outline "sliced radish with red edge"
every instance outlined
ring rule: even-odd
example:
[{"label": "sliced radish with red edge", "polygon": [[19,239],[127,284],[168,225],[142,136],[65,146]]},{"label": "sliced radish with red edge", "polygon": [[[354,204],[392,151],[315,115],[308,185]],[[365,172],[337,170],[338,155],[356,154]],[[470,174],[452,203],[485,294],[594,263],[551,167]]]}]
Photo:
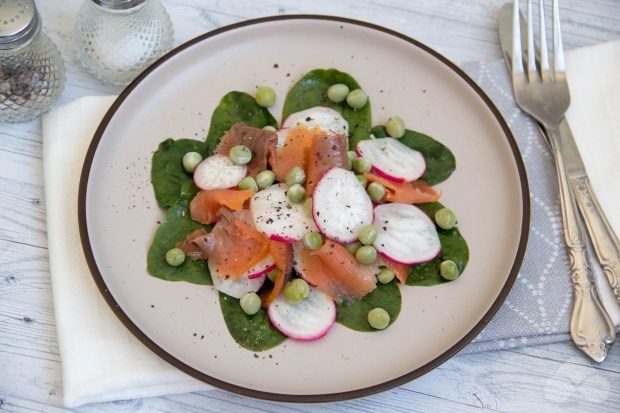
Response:
[{"label": "sliced radish with red edge", "polygon": [[349,134],[349,125],[346,119],[337,111],[331,108],[323,106],[317,106],[290,115],[282,122],[282,128],[292,128],[299,125],[305,125],[309,130],[317,127],[326,132],[331,132],[348,136]]},{"label": "sliced radish with red edge", "polygon": [[285,297],[281,294],[269,305],[268,312],[269,318],[272,324],[281,332],[288,337],[301,341],[312,341],[324,337],[335,322],[336,318],[336,306],[333,300],[327,295],[315,288],[309,287],[310,291],[308,296],[304,300],[297,304],[293,304],[287,301]]},{"label": "sliced radish with red edge", "polygon": [[385,178],[398,183],[409,182],[415,181],[423,175],[426,168],[426,164],[423,155],[419,152],[405,145],[398,140],[393,138],[373,138],[357,142],[356,149],[358,155],[363,157],[370,161],[372,165],[372,171]]},{"label": "sliced radish with red edge", "polygon": [[227,189],[237,186],[242,179],[246,176],[247,168],[245,165],[241,166],[235,165],[227,156],[216,154],[204,159],[196,168],[193,175],[194,182],[196,186],[203,190],[220,189]]},{"label": "sliced radish with red edge", "polygon": [[426,262],[436,257],[441,250],[440,242],[434,222],[420,209],[414,205],[399,203],[389,203],[376,206],[374,210],[374,224],[377,229],[377,238],[373,244],[379,253],[387,259],[399,263],[409,265]]},{"label": "sliced radish with red edge", "polygon": [[321,233],[331,239],[339,242],[348,243],[357,240],[359,230],[365,226],[373,222],[373,204],[366,191],[353,172],[337,167],[328,170],[319,180],[313,193],[313,218]]},{"label": "sliced radish with red edge", "polygon": [[[255,276],[255,278],[251,278],[244,276],[234,279],[232,277],[218,276],[218,273],[209,260],[208,266],[212,276],[213,285],[215,289],[232,297],[239,298],[246,292],[256,292],[261,288],[265,281],[266,277],[266,272],[259,276]],[[256,267],[250,271],[254,270],[258,267]]]},{"label": "sliced radish with red edge", "polygon": [[303,203],[294,203],[289,200],[286,193],[287,189],[287,184],[276,184],[264,190],[257,192],[252,198],[250,202],[250,208],[256,229],[263,233],[271,239],[277,241],[290,243],[300,241],[306,233],[318,230],[312,219],[305,214]]}]

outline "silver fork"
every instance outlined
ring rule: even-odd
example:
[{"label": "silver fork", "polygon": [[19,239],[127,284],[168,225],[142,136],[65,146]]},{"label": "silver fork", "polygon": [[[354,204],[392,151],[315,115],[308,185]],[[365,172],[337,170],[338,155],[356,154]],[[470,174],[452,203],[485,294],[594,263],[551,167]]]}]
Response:
[{"label": "silver fork", "polygon": [[[527,21],[527,46],[522,50],[520,27],[519,0],[514,0],[513,17],[513,39],[512,80],[515,98],[519,106],[539,122],[545,129],[554,158],[560,187],[560,197],[565,239],[569,252],[574,298],[570,327],[572,339],[579,348],[598,363],[605,359],[609,346],[615,339],[615,327],[601,303],[597,293],[593,275],[587,257],[583,226],[576,213],[576,205],[571,194],[564,162],[559,126],[570,104],[570,95],[566,79],[564,58],[559,19],[558,0],[553,0],[553,66],[549,65],[545,27],[544,0],[539,1],[540,25],[540,67],[537,69],[533,34],[532,1],[528,0]],[[525,54],[528,61],[522,61]]]}]

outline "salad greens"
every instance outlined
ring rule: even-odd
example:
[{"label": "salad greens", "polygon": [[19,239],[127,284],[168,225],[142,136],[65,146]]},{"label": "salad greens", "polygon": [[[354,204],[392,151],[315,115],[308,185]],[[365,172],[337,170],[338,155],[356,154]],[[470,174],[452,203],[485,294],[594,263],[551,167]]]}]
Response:
[{"label": "salad greens", "polygon": [[347,105],[346,101],[338,103],[331,101],[327,95],[327,91],[332,84],[345,84],[351,91],[362,87],[353,77],[346,73],[333,69],[315,69],[307,74],[293,86],[287,95],[283,109],[282,120],[286,119],[290,114],[318,106],[325,106],[337,110],[349,122],[349,141],[352,149],[359,140],[368,139],[371,126],[371,107],[369,102],[361,109],[354,109]]},{"label": "salad greens", "polygon": [[266,309],[260,309],[259,312],[251,316],[244,313],[237,299],[220,292],[219,295],[221,310],[228,330],[231,335],[239,345],[252,351],[263,351],[274,347],[286,340],[286,336],[279,332],[269,321]]},{"label": "salad greens", "polygon": [[266,126],[278,127],[277,122],[268,109],[258,105],[254,97],[244,92],[232,91],[225,95],[213,112],[211,119],[210,126],[206,140],[207,148],[207,154],[211,155],[219,142],[221,137],[236,123],[242,122],[251,127],[262,128]]},{"label": "salad greens", "polygon": [[[188,139],[164,140],[153,155],[151,177],[156,199],[160,207],[169,209],[156,232],[147,256],[147,269],[151,275],[168,281],[184,281],[197,284],[212,285],[212,279],[206,261],[186,259],[179,267],[166,264],[165,254],[195,230],[210,228],[190,219],[189,204],[198,191],[192,180],[192,175],[183,168],[182,159],[187,152],[197,152],[204,157],[211,155],[222,137],[234,124],[241,122],[253,127],[278,126],[277,122],[268,109],[258,105],[254,97],[246,93],[233,91],[223,97],[212,114],[210,126],[205,142]],[[337,104],[328,98],[327,91],[331,85],[344,84],[351,90],[362,88],[350,74],[333,69],[316,69],[306,74],[291,88],[284,102],[282,120],[293,113],[318,106],[325,106],[337,110],[348,121],[350,150],[354,150],[357,142],[369,138],[371,133],[377,138],[388,137],[385,126],[372,127],[370,101],[362,109],[353,109],[344,101]],[[281,344],[287,338],[272,325],[265,308],[250,316],[243,312],[238,299],[219,292],[220,307],[229,332],[239,345],[253,351],[265,350]],[[337,322],[356,331],[374,332],[368,321],[368,312],[377,307],[385,309],[390,317],[390,324],[394,323],[401,311],[402,301],[399,282],[395,279],[387,284],[378,283],[373,291],[355,302],[343,302],[337,305]],[[467,264],[469,256],[468,247],[458,228],[447,230],[437,228],[442,250],[439,256],[427,263],[411,266],[405,284],[416,286],[430,286],[449,282],[440,275],[439,266],[443,260],[454,260],[461,274]],[[422,179],[431,186],[444,181],[455,171],[456,163],[454,155],[446,146],[427,135],[407,129],[400,142],[422,153],[427,165]],[[438,202],[417,205],[433,220],[436,211],[444,206]],[[265,283],[270,289],[271,282]]]},{"label": "salad greens", "polygon": [[205,227],[190,218],[189,209],[189,203],[198,191],[191,180],[182,185],[180,197],[168,210],[156,233],[147,255],[147,270],[153,276],[170,281],[186,281],[190,283],[212,285],[212,280],[206,261],[186,259],[180,266],[173,267],[167,263],[165,257],[166,252],[175,247],[178,242],[183,241],[192,231]]},{"label": "salad greens", "polygon": [[[437,227],[437,230],[442,249],[439,255],[434,259],[426,263],[411,266],[407,279],[406,285],[427,286],[431,286],[444,283],[449,281],[440,276],[439,266],[443,260],[451,260],[456,263],[460,273],[462,273],[469,259],[469,250],[466,242],[457,227],[447,230]],[[416,205],[423,210],[432,220],[435,212],[444,207],[440,202],[421,204]]]}]

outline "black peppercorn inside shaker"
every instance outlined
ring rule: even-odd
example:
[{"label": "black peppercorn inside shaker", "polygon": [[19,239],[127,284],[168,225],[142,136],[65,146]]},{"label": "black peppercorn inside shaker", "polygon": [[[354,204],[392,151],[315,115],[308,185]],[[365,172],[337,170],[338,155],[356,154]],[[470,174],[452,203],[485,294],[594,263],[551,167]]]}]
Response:
[{"label": "black peppercorn inside shaker", "polygon": [[0,0],[0,122],[19,122],[33,119],[50,109],[57,100],[63,89],[65,80],[63,59],[55,45],[41,29],[41,20],[33,0]]}]

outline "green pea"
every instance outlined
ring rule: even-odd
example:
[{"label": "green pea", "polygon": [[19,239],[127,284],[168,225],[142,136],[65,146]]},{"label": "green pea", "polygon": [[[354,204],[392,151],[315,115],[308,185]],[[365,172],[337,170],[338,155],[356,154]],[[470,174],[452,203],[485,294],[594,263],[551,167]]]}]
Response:
[{"label": "green pea", "polygon": [[313,206],[312,197],[309,197],[305,200],[304,205],[304,209],[305,213],[308,217],[312,217]]},{"label": "green pea", "polygon": [[362,174],[370,171],[372,166],[371,162],[367,159],[363,157],[356,158],[358,159],[353,160],[352,165],[354,171],[358,174]]},{"label": "green pea", "polygon": [[375,226],[373,225],[367,225],[360,229],[358,236],[360,242],[365,245],[370,245],[376,240],[377,236],[377,230]]},{"label": "green pea", "polygon": [[303,168],[299,167],[300,166],[295,166],[288,171],[285,178],[286,183],[290,186],[294,184],[299,184],[303,183],[306,177]]},{"label": "green pea", "polygon": [[387,284],[391,282],[395,277],[395,273],[392,271],[386,268],[382,268],[378,274],[377,273],[377,278],[380,283],[383,284]]},{"label": "green pea", "polygon": [[350,243],[345,246],[350,253],[351,251],[351,254],[355,255],[359,248],[363,246],[362,245],[361,242],[357,241],[356,242]]},{"label": "green pea", "polygon": [[259,188],[264,189],[268,188],[269,187],[273,184],[275,180],[275,173],[269,170],[265,170],[260,172],[259,172],[256,177],[256,182]]},{"label": "green pea", "polygon": [[359,181],[361,185],[365,188],[367,184],[367,180],[365,176],[363,175],[356,175],[357,180]]},{"label": "green pea", "polygon": [[364,107],[368,101],[368,97],[362,89],[355,89],[348,94],[346,100],[349,106],[355,109],[360,109]]},{"label": "green pea", "polygon": [[440,208],[435,214],[435,221],[440,228],[447,230],[451,229],[455,226],[457,221],[456,216],[453,211],[448,208]]},{"label": "green pea", "polygon": [[247,146],[243,145],[236,145],[231,148],[229,152],[229,157],[235,165],[246,165],[251,161],[252,157],[252,152]]},{"label": "green pea", "polygon": [[440,275],[445,279],[451,281],[456,279],[459,275],[459,270],[457,265],[454,261],[450,260],[446,260],[441,262],[440,267]]},{"label": "green pea", "polygon": [[385,126],[387,131],[388,135],[394,138],[399,138],[403,137],[406,131],[405,125],[403,120],[399,116],[395,116],[389,118]]},{"label": "green pea", "polygon": [[302,239],[304,247],[307,249],[315,250],[321,247],[323,243],[323,239],[320,233],[316,232],[309,232],[304,235]]},{"label": "green pea", "polygon": [[288,282],[284,287],[283,293],[286,300],[293,304],[296,304],[304,300],[309,294],[309,287],[306,281],[302,279],[298,278]]},{"label": "green pea", "polygon": [[182,161],[183,166],[186,171],[190,173],[193,173],[196,168],[201,162],[203,159],[201,155],[197,152],[188,152],[183,156]]},{"label": "green pea", "polygon": [[248,315],[253,315],[257,313],[261,307],[261,299],[256,293],[252,292],[248,292],[243,294],[240,298],[240,305],[244,313]]},{"label": "green pea", "polygon": [[258,188],[256,180],[252,177],[249,176],[244,178],[239,182],[238,188],[242,190],[251,190],[257,193],[258,189]]},{"label": "green pea", "polygon": [[336,103],[339,103],[345,100],[350,91],[348,87],[344,84],[334,84],[328,88],[327,95],[330,100]]},{"label": "green pea", "polygon": [[384,329],[390,324],[390,317],[386,310],[382,308],[378,307],[369,311],[367,318],[370,325],[372,328],[380,330]]},{"label": "green pea", "polygon": [[265,126],[261,129],[272,132],[276,132],[277,130],[276,128],[270,125],[266,125],[268,126]]},{"label": "green pea", "polygon": [[385,189],[383,185],[377,182],[373,182],[368,185],[367,191],[372,201],[378,202],[382,200],[385,194]]},{"label": "green pea", "polygon": [[271,87],[267,86],[261,86],[257,89],[256,96],[256,101],[259,106],[266,107],[270,107],[275,103],[276,99],[276,93]]},{"label": "green pea", "polygon": [[294,184],[290,186],[289,186],[287,190],[287,196],[290,201],[294,203],[297,203],[302,201],[305,195],[305,189],[299,184]]},{"label": "green pea", "polygon": [[355,256],[358,262],[362,264],[370,264],[375,261],[377,257],[377,253],[376,249],[372,246],[368,245],[363,245],[355,252]]},{"label": "green pea", "polygon": [[348,169],[350,170],[352,169],[354,160],[358,158],[357,153],[354,151],[349,151],[347,152],[348,164]]},{"label": "green pea", "polygon": [[176,267],[182,265],[185,260],[185,254],[181,249],[177,248],[172,248],[166,252],[165,257],[166,262],[171,266],[172,266]]}]

